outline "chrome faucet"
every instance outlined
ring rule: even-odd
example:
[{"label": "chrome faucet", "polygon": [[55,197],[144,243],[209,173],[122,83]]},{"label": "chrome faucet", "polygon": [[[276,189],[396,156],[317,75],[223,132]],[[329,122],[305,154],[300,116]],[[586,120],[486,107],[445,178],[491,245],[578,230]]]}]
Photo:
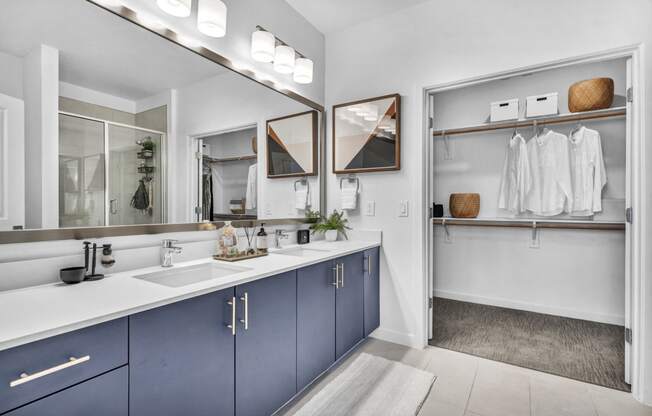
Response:
[{"label": "chrome faucet", "polygon": [[179,240],[171,239],[165,239],[162,241],[161,254],[161,267],[173,267],[173,259],[172,254],[178,254],[182,252],[182,247],[172,245]]},{"label": "chrome faucet", "polygon": [[281,239],[286,239],[290,236],[289,235],[286,230],[276,229],[274,234],[275,238],[274,240],[275,242],[275,248],[281,248]]}]

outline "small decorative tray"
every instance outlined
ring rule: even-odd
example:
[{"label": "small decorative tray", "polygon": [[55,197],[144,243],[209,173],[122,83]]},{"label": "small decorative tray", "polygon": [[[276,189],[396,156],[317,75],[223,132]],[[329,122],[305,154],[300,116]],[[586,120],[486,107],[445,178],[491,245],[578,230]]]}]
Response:
[{"label": "small decorative tray", "polygon": [[263,252],[264,251],[257,251],[252,254],[245,253],[247,252],[242,252],[238,254],[229,256],[213,255],[214,260],[220,260],[224,261],[233,262],[249,259],[260,257],[269,255],[267,251]]}]

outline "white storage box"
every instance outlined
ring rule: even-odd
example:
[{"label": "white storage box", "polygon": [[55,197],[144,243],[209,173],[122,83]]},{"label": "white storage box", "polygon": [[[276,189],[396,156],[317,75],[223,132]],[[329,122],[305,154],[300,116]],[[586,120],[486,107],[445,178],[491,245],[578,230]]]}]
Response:
[{"label": "white storage box", "polygon": [[558,93],[556,92],[551,93],[526,97],[526,117],[535,117],[558,114]]},{"label": "white storage box", "polygon": [[494,122],[506,120],[515,120],[519,118],[519,98],[509,99],[509,100],[493,102],[490,105],[490,121]]}]

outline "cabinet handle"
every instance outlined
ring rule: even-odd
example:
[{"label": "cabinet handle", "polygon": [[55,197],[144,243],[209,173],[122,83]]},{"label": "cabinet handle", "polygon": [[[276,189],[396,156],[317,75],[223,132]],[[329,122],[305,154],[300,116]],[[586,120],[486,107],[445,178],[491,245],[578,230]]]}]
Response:
[{"label": "cabinet handle", "polygon": [[63,363],[47,369],[38,372],[30,375],[31,374],[24,373],[20,374],[20,378],[12,381],[8,385],[13,388],[17,386],[48,375],[82,363],[90,360],[90,356],[88,355],[78,358],[74,357],[70,357],[68,362]]},{"label": "cabinet handle", "polygon": [[336,264],[336,267],[332,268],[333,271],[335,271],[335,281],[331,283],[332,285],[336,287],[336,289],[339,289],[339,265]]},{"label": "cabinet handle", "polygon": [[234,337],[236,334],[236,298],[232,297],[231,301],[227,301],[227,304],[231,306],[231,324],[226,324],[227,328],[231,329],[231,332]]},{"label": "cabinet handle", "polygon": [[245,291],[244,296],[240,297],[240,300],[243,301],[244,305],[244,318],[239,321],[244,325],[244,329],[248,331],[248,293],[246,292]]},{"label": "cabinet handle", "polygon": [[342,263],[340,264],[341,268],[341,274],[340,287],[343,288],[344,286],[344,263]]},{"label": "cabinet handle", "polygon": [[372,271],[371,260],[371,255],[367,256],[368,273],[370,278],[371,278]]}]

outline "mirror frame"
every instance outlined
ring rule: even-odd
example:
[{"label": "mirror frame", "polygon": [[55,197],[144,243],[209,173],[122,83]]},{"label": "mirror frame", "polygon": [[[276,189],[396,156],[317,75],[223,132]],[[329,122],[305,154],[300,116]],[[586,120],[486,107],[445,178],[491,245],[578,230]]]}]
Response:
[{"label": "mirror frame", "polygon": [[[334,174],[348,174],[372,172],[393,171],[397,171],[401,169],[401,95],[396,93],[382,96],[365,99],[334,105],[332,108],[332,135],[331,139],[332,149],[332,170]],[[348,169],[337,169],[336,162],[336,144],[337,140],[336,129],[336,119],[335,115],[336,109],[353,105],[367,103],[382,100],[392,98],[396,100],[396,133],[395,156],[395,161],[394,166]]]},{"label": "mirror frame", "polygon": [[[48,229],[28,229],[22,230],[0,231],[0,244],[10,244],[73,239],[80,240],[85,239],[137,235],[197,231],[213,231],[225,224],[222,220],[217,222],[170,224],[161,224],[91,227]],[[326,133],[325,123],[326,116],[324,106],[308,98],[289,89],[277,88],[272,81],[258,77],[253,71],[237,68],[231,60],[220,54],[203,46],[192,47],[181,43],[182,35],[172,30],[165,28],[155,28],[139,18],[135,11],[125,6],[110,7],[94,0],[81,0],[105,10],[165,39],[174,44],[192,52],[248,79],[307,106],[321,113],[321,121],[317,138],[318,148],[317,154],[325,155]],[[268,219],[237,221],[231,221],[235,227],[252,227],[264,223],[268,225],[298,224],[307,223],[307,219],[297,218],[285,218],[281,219]],[[320,211],[325,213],[326,203],[326,179],[324,174],[319,176],[320,192]],[[317,171],[325,172],[326,161],[323,155],[315,166]]]},{"label": "mirror frame", "polygon": [[292,114],[272,119],[266,121],[266,139],[265,137],[266,143],[269,139],[269,129],[270,123],[282,120],[285,120],[310,114],[312,115],[311,119],[312,147],[312,171],[310,172],[285,174],[270,174],[271,162],[271,157],[272,157],[268,142],[266,146],[267,172],[267,177],[271,179],[279,178],[298,177],[315,176],[319,174],[318,159],[318,120],[319,116],[316,110],[311,110],[298,113]]}]

